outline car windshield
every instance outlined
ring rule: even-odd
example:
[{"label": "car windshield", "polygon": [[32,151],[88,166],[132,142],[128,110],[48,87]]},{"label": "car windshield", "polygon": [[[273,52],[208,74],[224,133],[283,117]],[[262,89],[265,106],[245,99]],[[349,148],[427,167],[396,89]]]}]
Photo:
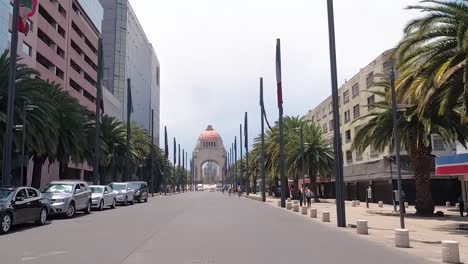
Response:
[{"label": "car windshield", "polygon": [[124,184],[112,184],[110,185],[112,189],[118,191],[125,190],[126,185]]},{"label": "car windshield", "polygon": [[7,200],[14,191],[13,190],[5,189],[0,189],[0,200]]},{"label": "car windshield", "polygon": [[74,184],[48,184],[42,188],[42,192],[45,193],[72,193],[73,185]]},{"label": "car windshield", "polygon": [[141,189],[141,183],[132,183],[130,184],[132,189],[137,190]]},{"label": "car windshield", "polygon": [[94,193],[102,193],[104,189],[104,187],[90,187],[90,188],[93,194]]}]

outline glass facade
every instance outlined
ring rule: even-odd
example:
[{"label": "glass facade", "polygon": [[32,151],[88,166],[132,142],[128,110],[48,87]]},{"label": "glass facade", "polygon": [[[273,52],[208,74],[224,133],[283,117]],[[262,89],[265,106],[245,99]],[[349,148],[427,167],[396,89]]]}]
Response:
[{"label": "glass facade", "polygon": [[10,3],[10,0],[0,0],[0,53],[3,53],[4,50],[9,48],[9,42],[11,37],[10,37],[8,25],[9,25],[9,18],[10,14],[12,14],[13,9]]},{"label": "glass facade", "polygon": [[[78,0],[79,4],[80,4],[99,32],[102,32],[102,24],[104,13],[103,8],[99,2],[100,1],[92,0]],[[5,0],[0,0],[0,1],[4,1]]]}]

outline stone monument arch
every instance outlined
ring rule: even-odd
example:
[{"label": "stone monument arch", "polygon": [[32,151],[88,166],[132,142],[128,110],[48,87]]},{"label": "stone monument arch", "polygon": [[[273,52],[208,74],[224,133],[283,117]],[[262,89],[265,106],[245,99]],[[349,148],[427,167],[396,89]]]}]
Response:
[{"label": "stone monument arch", "polygon": [[193,154],[194,173],[195,183],[202,183],[203,168],[201,167],[206,163],[214,163],[218,165],[217,175],[216,180],[221,183],[224,177],[226,152],[224,147],[223,142],[219,134],[215,131],[211,125],[208,126],[200,135],[197,141]]}]

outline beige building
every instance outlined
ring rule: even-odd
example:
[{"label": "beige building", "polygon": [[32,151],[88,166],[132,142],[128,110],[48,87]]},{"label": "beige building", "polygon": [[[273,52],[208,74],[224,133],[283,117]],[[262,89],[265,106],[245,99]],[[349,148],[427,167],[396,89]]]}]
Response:
[{"label": "beige building", "polygon": [[[396,167],[394,163],[394,156],[387,148],[383,153],[370,146],[362,154],[352,149],[352,144],[354,137],[360,126],[366,123],[368,118],[360,118],[375,110],[373,104],[384,99],[369,92],[383,89],[374,85],[382,74],[389,74],[393,63],[391,56],[393,50],[387,50],[363,68],[355,75],[344,83],[338,90],[339,100],[340,131],[341,133],[344,171],[344,176],[348,199],[365,199],[365,189],[371,186],[376,200],[391,201],[392,190],[396,188]],[[333,136],[333,112],[331,95],[305,115],[304,119],[319,124],[332,145]],[[411,161],[402,151],[402,175],[407,195],[412,197],[414,186],[413,174],[411,170]],[[455,146],[445,146],[441,138],[433,135],[434,156],[455,154]],[[445,180],[449,178],[445,177],[440,180]],[[332,187],[329,192],[334,192]]]}]

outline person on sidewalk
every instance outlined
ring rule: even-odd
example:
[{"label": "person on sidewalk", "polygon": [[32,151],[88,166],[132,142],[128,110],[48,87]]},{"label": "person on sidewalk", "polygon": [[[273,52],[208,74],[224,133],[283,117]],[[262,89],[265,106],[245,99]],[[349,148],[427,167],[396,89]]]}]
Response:
[{"label": "person on sidewalk", "polygon": [[464,201],[462,196],[461,194],[458,198],[459,208],[460,216],[463,217],[464,215],[464,210],[465,206],[464,205]]},{"label": "person on sidewalk", "polygon": [[301,190],[302,189],[298,188],[297,199],[299,200],[300,206],[301,208],[303,204],[303,199]]},{"label": "person on sidewalk", "polygon": [[306,186],[305,195],[307,203],[307,207],[310,207],[311,205],[312,191],[307,187]]}]

